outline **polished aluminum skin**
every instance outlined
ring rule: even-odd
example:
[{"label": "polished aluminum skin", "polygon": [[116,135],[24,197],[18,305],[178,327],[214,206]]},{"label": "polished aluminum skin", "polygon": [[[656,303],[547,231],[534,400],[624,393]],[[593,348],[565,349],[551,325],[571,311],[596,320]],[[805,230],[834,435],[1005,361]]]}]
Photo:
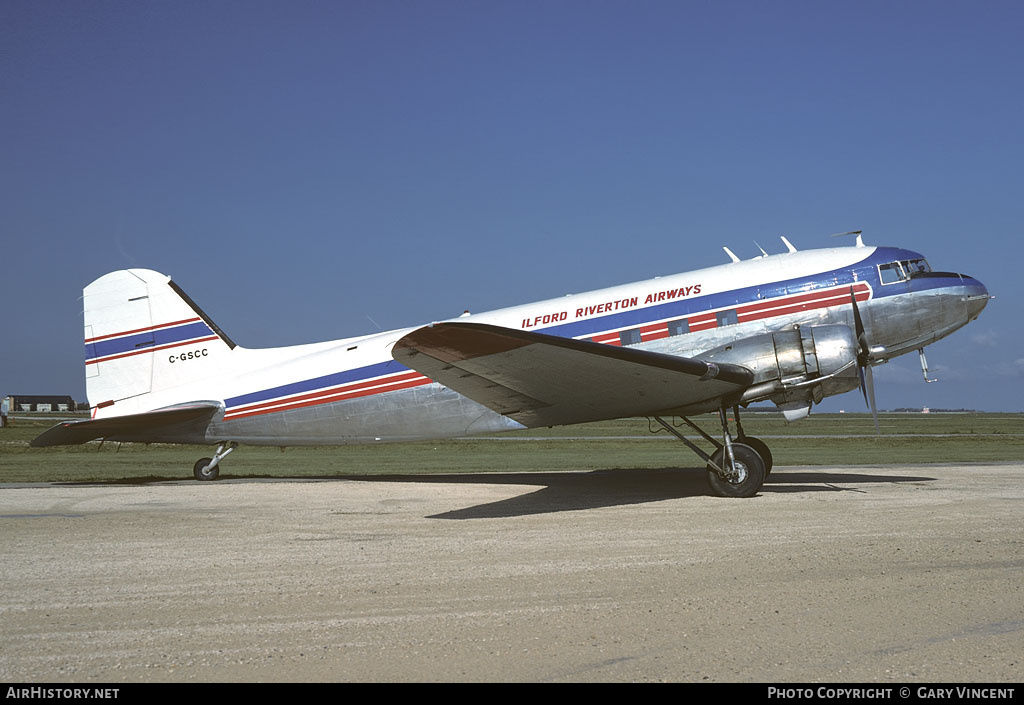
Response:
[{"label": "polished aluminum skin", "polygon": [[[825,397],[854,390],[859,384],[856,366],[857,342],[854,337],[853,306],[835,306],[640,343],[636,347],[656,352],[745,365],[755,372],[755,383],[741,399],[742,403],[768,399],[781,406],[819,402]],[[259,445],[327,445],[453,437],[520,429],[524,426],[436,383],[422,387],[227,422],[218,413],[202,438],[188,439],[193,442],[213,442],[228,439]],[[858,304],[871,347],[870,364],[881,364],[894,357],[917,350],[947,336],[976,318],[991,298],[983,284],[972,277],[950,273],[933,273],[878,287],[886,293]],[[690,414],[713,410],[714,404],[699,408],[667,410]],[[386,439],[380,435],[382,429],[389,429]]]}]

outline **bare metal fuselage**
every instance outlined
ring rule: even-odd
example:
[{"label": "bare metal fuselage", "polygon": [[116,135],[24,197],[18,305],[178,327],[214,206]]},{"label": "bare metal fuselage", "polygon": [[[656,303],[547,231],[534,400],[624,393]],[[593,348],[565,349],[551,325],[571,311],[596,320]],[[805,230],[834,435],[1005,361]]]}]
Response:
[{"label": "bare metal fuselage", "polygon": [[[930,272],[885,283],[879,269],[887,263],[923,259],[919,254],[898,249],[859,247],[785,254],[467,317],[463,319],[689,357],[759,335],[802,327],[837,325],[855,327],[849,292],[854,289],[871,345],[872,364],[921,349],[975,319],[990,298],[982,283],[960,274]],[[281,445],[326,445],[463,436],[520,429],[524,426],[402,366],[390,357],[391,346],[412,328],[349,340],[275,351],[265,368],[258,366],[237,376],[222,395],[225,408],[197,437],[198,428],[189,433],[191,442],[214,442],[227,439],[250,444]]]}]

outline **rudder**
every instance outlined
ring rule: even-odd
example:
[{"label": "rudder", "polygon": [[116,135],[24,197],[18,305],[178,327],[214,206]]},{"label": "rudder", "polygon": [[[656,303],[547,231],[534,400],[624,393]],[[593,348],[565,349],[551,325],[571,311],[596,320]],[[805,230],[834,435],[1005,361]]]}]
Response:
[{"label": "rudder", "polygon": [[108,273],[84,288],[84,321],[86,385],[89,404],[97,411],[123,402],[112,415],[128,413],[147,407],[143,400],[145,395],[163,391],[208,376],[224,362],[235,345],[209,318],[168,276],[146,269],[130,269]]}]

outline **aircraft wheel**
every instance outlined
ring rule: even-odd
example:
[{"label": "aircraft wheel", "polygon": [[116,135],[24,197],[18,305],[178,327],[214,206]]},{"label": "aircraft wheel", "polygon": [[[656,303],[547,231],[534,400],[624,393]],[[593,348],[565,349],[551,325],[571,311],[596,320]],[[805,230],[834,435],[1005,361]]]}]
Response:
[{"label": "aircraft wheel", "polygon": [[212,458],[202,458],[194,464],[194,475],[197,480],[204,481],[209,481],[216,480],[219,475],[219,465],[208,470],[208,465],[212,462]]},{"label": "aircraft wheel", "polygon": [[739,442],[752,448],[761,458],[765,467],[765,478],[769,475],[773,467],[773,456],[767,444],[758,438],[754,437],[743,436],[738,439]]},{"label": "aircraft wheel", "polygon": [[[733,443],[732,446],[735,463],[730,479],[723,478],[714,470],[709,467],[708,472],[708,481],[713,493],[723,497],[752,497],[761,489],[765,476],[765,464],[760,455],[751,447],[740,443]],[[726,452],[725,448],[721,448],[711,457],[715,464],[729,471]]]}]

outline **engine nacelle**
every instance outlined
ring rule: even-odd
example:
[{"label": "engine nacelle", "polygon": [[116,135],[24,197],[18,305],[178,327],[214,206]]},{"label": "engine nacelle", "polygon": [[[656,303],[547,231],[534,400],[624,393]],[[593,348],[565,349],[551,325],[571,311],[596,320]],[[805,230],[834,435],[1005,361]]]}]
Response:
[{"label": "engine nacelle", "polygon": [[752,370],[755,374],[754,383],[742,396],[741,404],[769,399],[784,409],[805,409],[797,417],[805,415],[812,402],[818,403],[825,397],[856,389],[860,383],[857,365],[858,345],[854,332],[847,325],[823,325],[803,327],[746,338],[699,354],[696,358],[716,363],[723,362],[738,364]]}]

